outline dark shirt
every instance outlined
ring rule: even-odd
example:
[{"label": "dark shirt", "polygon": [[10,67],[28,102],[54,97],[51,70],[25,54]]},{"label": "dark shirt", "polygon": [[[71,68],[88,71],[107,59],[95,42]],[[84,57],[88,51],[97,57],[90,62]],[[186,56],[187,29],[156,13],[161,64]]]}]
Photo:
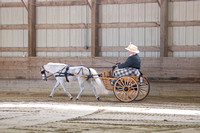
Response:
[{"label": "dark shirt", "polygon": [[119,69],[123,68],[130,67],[138,69],[140,69],[140,65],[141,61],[139,56],[137,55],[139,54],[137,54],[129,56],[127,60],[123,63],[119,64],[118,67]]}]

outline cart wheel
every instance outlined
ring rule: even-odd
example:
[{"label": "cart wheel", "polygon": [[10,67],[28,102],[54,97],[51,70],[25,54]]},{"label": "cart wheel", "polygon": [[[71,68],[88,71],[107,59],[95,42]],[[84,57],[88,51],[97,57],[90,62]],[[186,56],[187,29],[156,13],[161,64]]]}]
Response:
[{"label": "cart wheel", "polygon": [[136,79],[132,77],[127,76],[123,76],[123,77],[118,78],[115,83],[114,86],[114,90],[113,88],[114,94],[119,101],[126,102],[131,102],[137,98],[139,91],[140,87]]},{"label": "cart wheel", "polygon": [[150,89],[150,85],[148,80],[144,77],[143,78],[143,83],[141,83],[139,93],[136,99],[134,100],[136,101],[140,101],[144,99],[148,96]]}]

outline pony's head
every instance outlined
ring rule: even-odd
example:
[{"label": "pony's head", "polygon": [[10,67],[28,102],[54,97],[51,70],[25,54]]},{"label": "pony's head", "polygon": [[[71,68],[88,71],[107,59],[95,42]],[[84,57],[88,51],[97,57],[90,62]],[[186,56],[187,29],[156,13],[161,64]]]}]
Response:
[{"label": "pony's head", "polygon": [[44,67],[43,65],[40,69],[40,71],[42,75],[42,79],[46,81],[47,81],[46,72],[45,68]]},{"label": "pony's head", "polygon": [[63,71],[64,69],[67,65],[62,63],[49,63],[47,64],[42,66],[40,69],[42,75],[42,79],[45,80],[47,80],[48,77],[50,77],[50,76],[46,76],[46,72],[49,73],[51,73],[53,75]]}]

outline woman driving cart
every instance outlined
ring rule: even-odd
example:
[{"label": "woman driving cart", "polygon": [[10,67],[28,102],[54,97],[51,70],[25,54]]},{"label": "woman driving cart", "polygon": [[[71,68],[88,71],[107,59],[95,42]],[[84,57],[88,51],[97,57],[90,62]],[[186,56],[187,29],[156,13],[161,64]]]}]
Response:
[{"label": "woman driving cart", "polygon": [[114,66],[112,66],[119,69],[115,70],[113,75],[115,76],[113,77],[119,78],[119,77],[132,75],[136,76],[140,76],[140,67],[141,61],[139,55],[138,56],[139,51],[137,47],[138,46],[133,45],[130,41],[130,45],[126,48],[125,49],[129,51],[130,54],[126,61],[123,63],[118,63]]}]

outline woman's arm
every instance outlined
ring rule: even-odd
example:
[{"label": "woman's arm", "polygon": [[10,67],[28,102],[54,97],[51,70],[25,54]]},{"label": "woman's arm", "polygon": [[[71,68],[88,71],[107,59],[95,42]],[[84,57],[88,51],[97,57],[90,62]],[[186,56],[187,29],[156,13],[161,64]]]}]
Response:
[{"label": "woman's arm", "polygon": [[130,67],[132,63],[132,61],[131,57],[128,57],[128,58],[125,62],[118,65],[119,70],[120,69],[123,68]]}]

